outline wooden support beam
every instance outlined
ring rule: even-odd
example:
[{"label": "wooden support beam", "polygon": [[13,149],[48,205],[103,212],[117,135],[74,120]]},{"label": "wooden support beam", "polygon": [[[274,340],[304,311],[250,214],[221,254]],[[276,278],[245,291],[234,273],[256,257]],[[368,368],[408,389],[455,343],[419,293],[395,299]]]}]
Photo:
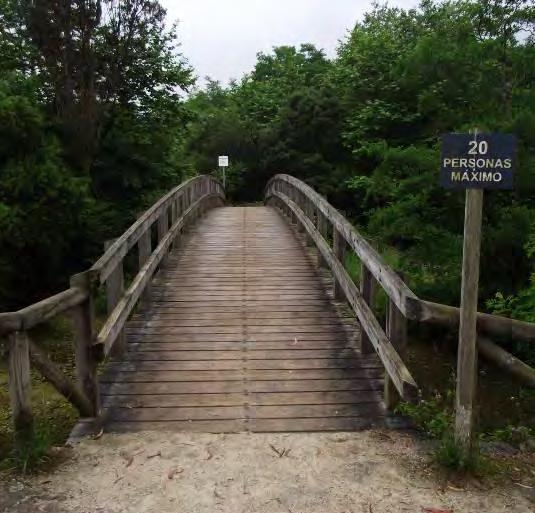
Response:
[{"label": "wooden support beam", "polygon": [[[347,244],[345,240],[337,229],[333,227],[333,251],[334,255],[343,268],[345,268],[345,263]],[[343,290],[336,276],[334,276],[334,288],[333,292],[335,300],[341,300],[345,299]]]},{"label": "wooden support beam", "polygon": [[75,361],[78,386],[90,403],[90,412],[92,417],[98,417],[100,413],[100,405],[99,388],[97,376],[97,364],[98,364],[93,345],[94,331],[94,311],[93,284],[90,277],[90,271],[72,276],[71,281],[71,286],[75,286],[88,291],[88,299],[71,309],[74,327]]},{"label": "wooden support beam", "polygon": [[[387,311],[386,334],[390,341],[402,360],[405,360],[407,355],[407,320],[392,300],[388,300]],[[384,384],[384,401],[385,405],[388,410],[393,410],[398,403],[400,398],[398,393],[389,376],[386,373]]]},{"label": "wooden support beam", "polygon": [[[375,297],[377,290],[377,283],[372,274],[363,262],[361,260],[360,285],[360,291],[364,300],[369,306],[372,311],[374,310]],[[374,349],[366,333],[362,333],[361,338],[361,345],[360,349],[362,354],[370,354],[374,352]]]},{"label": "wooden support beam", "polygon": [[[169,225],[169,219],[167,211],[164,211],[162,215],[159,217],[157,226],[158,238],[159,243],[164,239],[168,231]],[[163,256],[163,257],[160,263],[160,267],[165,267],[167,263],[167,251]]]},{"label": "wooden support beam", "polygon": [[29,340],[29,346],[32,364],[41,374],[48,381],[54,386],[54,388],[76,407],[82,417],[91,417],[93,411],[90,403],[86,397],[63,373],[60,368],[49,359],[43,350],[39,348],[36,344]]},{"label": "wooden support beam", "polygon": [[[110,315],[113,310],[121,298],[124,292],[124,282],[123,261],[120,261],[108,277],[106,281],[107,314]],[[112,354],[115,356],[119,356],[123,354],[126,349],[126,336],[123,329],[118,335],[114,345]],[[104,248],[105,251],[114,243],[115,239],[105,241]]]},{"label": "wooden support beam", "polygon": [[[327,220],[323,214],[318,210],[317,212],[318,226],[318,230],[324,239],[327,241],[328,235],[329,225]],[[318,252],[318,265],[321,267],[328,267],[325,260],[322,256],[320,252]]]},{"label": "wooden support beam", "polygon": [[9,335],[8,381],[11,409],[13,418],[15,450],[20,452],[31,442],[34,434],[33,427],[33,417],[31,407],[31,383],[29,349],[29,344],[26,332],[14,332]]},{"label": "wooden support beam", "polygon": [[[140,236],[138,243],[138,269],[141,270],[149,258],[152,252],[151,227],[152,226],[148,226],[146,231]],[[142,306],[146,306],[150,303],[151,297],[151,287],[149,283],[142,292],[141,300]]]}]

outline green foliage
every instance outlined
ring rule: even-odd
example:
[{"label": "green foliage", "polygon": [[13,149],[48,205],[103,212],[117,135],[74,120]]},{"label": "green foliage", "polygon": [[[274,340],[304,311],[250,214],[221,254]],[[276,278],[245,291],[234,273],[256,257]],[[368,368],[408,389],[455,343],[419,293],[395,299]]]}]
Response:
[{"label": "green foliage", "polygon": [[214,170],[217,154],[230,155],[230,195],[238,200],[259,199],[266,181],[277,172],[287,172],[305,180],[351,218],[379,246],[397,252],[396,269],[403,272],[414,291],[425,299],[459,305],[464,198],[460,192],[443,190],[438,183],[440,137],[443,132],[466,131],[477,126],[480,130],[511,132],[519,138],[515,193],[499,191],[486,194],[480,288],[482,303],[500,293],[517,298],[511,313],[515,318],[533,319],[533,254],[527,250],[529,233],[535,217],[535,95],[533,91],[535,47],[533,36],[526,36],[533,27],[534,13],[527,1],[475,0],[436,1],[426,0],[416,9],[407,10],[376,5],[339,45],[336,58],[330,61],[312,45],[275,48],[271,54],[260,54],[253,72],[225,88],[212,81],[186,103],[193,113],[184,150],[192,168]]},{"label": "green foliage", "polygon": [[185,125],[190,116],[184,109],[181,92],[193,84],[192,70],[178,52],[176,27],[165,29],[165,11],[156,0],[99,2],[91,1],[65,9],[45,0],[30,2],[0,0],[0,247],[0,311],[21,307],[67,286],[69,275],[87,267],[102,251],[103,241],[117,236],[149,205],[166,190],[180,182],[189,170],[180,168],[184,143]]},{"label": "green foliage", "polygon": [[402,402],[397,408],[397,412],[408,417],[430,437],[439,440],[447,437],[452,431],[453,419],[451,403],[453,392],[449,390],[444,398],[438,394],[434,397],[421,400],[416,404]]}]

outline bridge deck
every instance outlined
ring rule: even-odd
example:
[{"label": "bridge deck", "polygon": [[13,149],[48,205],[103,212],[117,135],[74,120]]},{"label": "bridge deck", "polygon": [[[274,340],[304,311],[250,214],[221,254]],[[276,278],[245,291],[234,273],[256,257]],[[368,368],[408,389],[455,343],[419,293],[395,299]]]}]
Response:
[{"label": "bridge deck", "polygon": [[381,403],[382,369],[376,357],[362,357],[355,348],[358,328],[350,317],[345,317],[332,299],[325,280],[299,239],[275,210],[267,207],[227,207],[210,211],[190,233],[184,247],[170,255],[168,263],[152,286],[153,300],[148,310],[135,316],[127,325],[128,351],[119,361],[111,362],[100,380],[107,430],[125,431],[158,428],[212,432],[353,430],[383,423],[384,411]]}]

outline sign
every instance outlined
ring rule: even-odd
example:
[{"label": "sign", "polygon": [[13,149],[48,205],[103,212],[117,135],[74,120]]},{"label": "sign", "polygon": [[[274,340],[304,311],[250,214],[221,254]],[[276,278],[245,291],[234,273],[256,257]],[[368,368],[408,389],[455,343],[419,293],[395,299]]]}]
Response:
[{"label": "sign", "polygon": [[229,160],[228,156],[219,156],[218,159],[218,166],[221,167],[228,167],[229,165]]},{"label": "sign", "polygon": [[516,140],[513,135],[496,133],[486,134],[481,133],[469,134],[461,134],[451,133],[443,135],[442,144],[440,182],[443,187],[451,189],[513,189],[513,175],[516,153]]}]

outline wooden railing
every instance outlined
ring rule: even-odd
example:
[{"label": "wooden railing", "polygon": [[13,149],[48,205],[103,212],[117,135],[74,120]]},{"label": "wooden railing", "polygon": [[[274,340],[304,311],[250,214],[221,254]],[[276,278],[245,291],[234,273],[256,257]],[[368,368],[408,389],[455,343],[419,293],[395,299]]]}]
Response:
[{"label": "wooden railing", "polygon": [[[391,408],[401,396],[404,400],[413,400],[417,393],[416,384],[404,363],[407,349],[407,320],[432,323],[456,328],[459,323],[459,308],[421,300],[392,268],[388,266],[381,256],[344,216],[307,184],[289,175],[280,174],[273,177],[266,186],[265,195],[266,202],[276,205],[286,217],[305,233],[310,244],[315,244],[318,250],[320,264],[330,268],[334,278],[334,297],[346,299],[360,321],[362,328],[361,352],[365,354],[376,351],[385,368],[385,404]],[[535,370],[494,343],[488,337],[504,337],[535,343],[535,324],[482,313],[478,313],[478,349],[483,356],[509,372],[529,386],[535,386]],[[381,327],[372,310],[373,300],[378,286],[382,287],[388,298],[386,317],[386,331]],[[348,247],[361,261],[360,286],[354,283],[344,266]]]},{"label": "wooden railing", "polygon": [[[97,376],[97,364],[112,352],[117,355],[125,349],[124,325],[139,301],[147,301],[150,297],[150,281],[158,267],[163,265],[172,245],[178,246],[181,233],[208,210],[225,202],[223,186],[211,176],[197,176],[183,183],[169,192],[139,217],[135,223],[119,238],[106,244],[106,251],[90,269],[72,277],[69,289],[18,311],[0,314],[0,337],[7,339],[8,359],[8,382],[17,447],[25,445],[33,432],[33,419],[30,401],[31,384],[30,363],[65,397],[76,407],[82,417],[98,417],[100,406]],[[73,319],[76,380],[74,384],[28,335],[28,330],[62,313],[69,313]],[[135,245],[138,253],[138,272],[125,291],[124,287],[123,259]],[[108,316],[97,335],[95,328],[95,300],[101,287],[105,287]],[[158,245],[151,249],[152,229],[155,222],[157,226]]]}]

